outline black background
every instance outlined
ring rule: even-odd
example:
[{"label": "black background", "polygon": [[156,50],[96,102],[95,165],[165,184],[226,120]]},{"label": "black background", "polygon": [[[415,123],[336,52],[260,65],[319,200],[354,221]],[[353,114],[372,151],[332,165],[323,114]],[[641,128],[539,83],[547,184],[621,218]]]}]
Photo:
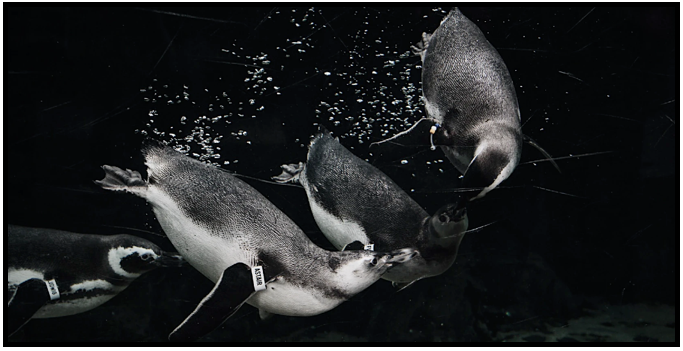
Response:
[{"label": "black background", "polygon": [[[470,228],[496,222],[465,237],[456,264],[442,276],[426,279],[397,294],[384,280],[332,311],[310,318],[276,316],[262,323],[255,308],[246,306],[204,341],[374,340],[379,341],[474,341],[495,339],[496,331],[536,328],[581,314],[582,308],[642,302],[676,304],[679,296],[679,193],[678,116],[679,4],[662,7],[508,7],[462,8],[462,12],[477,24],[504,59],[515,82],[525,131],[555,157],[595,154],[558,160],[560,174],[547,162],[528,162],[544,158],[534,148],[525,146],[521,165],[503,185],[470,208]],[[279,173],[279,164],[305,160],[307,140],[320,122],[341,137],[353,131],[350,123],[332,124],[326,111],[318,112],[320,101],[333,101],[335,91],[346,92],[345,115],[360,115],[362,106],[353,102],[354,87],[344,84],[338,73],[356,74],[364,91],[375,92],[380,84],[396,90],[391,80],[373,80],[370,68],[383,73],[383,64],[394,51],[401,54],[438,25],[444,14],[431,8],[292,8],[216,6],[211,8],[53,7],[4,5],[4,223],[104,234],[129,233],[145,237],[167,249],[173,250],[143,199],[99,190],[91,181],[103,178],[102,163],[144,171],[139,149],[143,130],[180,128],[179,117],[218,116],[211,93],[225,91],[233,103],[219,114],[236,113],[236,105],[257,95],[244,80],[259,63],[250,58],[264,51],[271,62],[265,71],[281,87],[279,96],[271,89],[256,99],[264,108],[255,118],[230,116],[231,124],[214,125],[214,133],[222,135],[219,163],[230,160],[223,168],[263,180]],[[194,308],[213,285],[191,267],[153,271],[138,280],[116,298],[91,312],[63,318],[31,321],[8,341],[162,341]],[[368,140],[361,144],[356,137],[342,137],[342,143],[386,172],[432,214],[458,183],[458,174],[446,160],[440,169],[425,166],[427,161],[444,158],[440,151],[428,152],[425,147],[392,147],[369,153],[367,141],[380,141],[377,122]],[[300,225],[318,245],[332,249],[314,225],[303,190],[246,179]],[[182,95],[187,90],[193,103],[169,104],[144,100],[153,94]],[[282,44],[302,38],[311,45],[304,53]],[[419,88],[420,68],[413,68],[407,79]],[[400,58],[403,65],[420,65],[418,56]],[[249,138],[238,138],[230,133],[247,130]],[[315,26],[300,21],[306,12]],[[421,114],[404,116],[414,122]]]}]

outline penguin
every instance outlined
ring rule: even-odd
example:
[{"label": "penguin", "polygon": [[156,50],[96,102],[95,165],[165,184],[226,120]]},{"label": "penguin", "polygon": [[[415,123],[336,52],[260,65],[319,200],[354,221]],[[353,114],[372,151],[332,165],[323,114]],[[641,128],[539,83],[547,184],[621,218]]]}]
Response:
[{"label": "penguin", "polygon": [[104,189],[131,193],[145,199],[150,205],[162,228],[176,248],[190,264],[214,283],[214,287],[195,309],[169,336],[170,341],[191,341],[211,332],[246,303],[258,308],[261,318],[274,314],[293,316],[313,316],[330,310],[371,285],[393,266],[407,262],[415,255],[415,250],[408,248],[395,250],[389,253],[362,251],[331,252],[316,246],[294,222],[256,190],[230,173],[187,156],[156,140],[145,139],[142,149],[148,175],[145,181],[139,172],[104,165],[105,178],[96,182]]},{"label": "penguin", "polygon": [[5,335],[13,334],[32,318],[49,318],[73,315],[93,309],[109,300],[125,289],[130,283],[144,273],[159,267],[179,267],[185,262],[179,254],[166,252],[150,241],[128,234],[110,235],[81,234],[52,229],[32,228],[13,225],[7,225],[7,290],[9,299],[5,317]]},{"label": "penguin", "polygon": [[474,200],[484,196],[512,174],[520,160],[523,140],[520,111],[513,82],[506,66],[499,54],[476,25],[463,15],[458,8],[454,8],[442,21],[440,25],[431,35],[424,33],[422,42],[412,47],[414,53],[422,57],[422,83],[423,99],[427,117],[422,119],[411,128],[389,139],[374,143],[379,144],[396,138],[416,129],[424,133],[429,130],[432,147],[438,145],[452,164],[463,176],[461,187],[467,191],[462,194],[465,200]]},{"label": "penguin", "polygon": [[355,156],[327,131],[323,127],[310,142],[306,163],[282,165],[283,173],[272,178],[279,183],[292,182],[301,184],[305,189],[313,217],[322,232],[338,250],[350,247],[373,245],[374,250],[385,251],[405,247],[415,248],[418,253],[411,261],[396,267],[384,274],[382,278],[393,282],[395,287],[404,288],[422,278],[435,276],[444,272],[454,263],[460,243],[468,227],[467,209],[454,203],[443,206],[431,216],[415,201],[384,173],[369,163]]}]

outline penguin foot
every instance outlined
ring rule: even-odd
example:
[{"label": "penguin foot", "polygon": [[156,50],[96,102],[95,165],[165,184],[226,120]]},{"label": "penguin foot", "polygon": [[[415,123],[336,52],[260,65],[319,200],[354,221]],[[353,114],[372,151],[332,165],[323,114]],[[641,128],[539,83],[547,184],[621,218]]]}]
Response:
[{"label": "penguin foot", "polygon": [[419,56],[421,56],[424,60],[423,56],[427,48],[430,37],[431,39],[431,34],[423,33],[422,36],[422,41],[419,42],[414,45],[411,45],[411,50],[414,55]]},{"label": "penguin foot", "polygon": [[280,183],[284,183],[289,182],[298,183],[300,174],[304,170],[304,165],[301,161],[297,164],[286,164],[281,166],[282,170],[283,170],[281,174],[277,176],[273,176],[272,178],[275,182]]},{"label": "penguin foot", "polygon": [[146,188],[147,182],[143,180],[139,172],[127,169],[125,170],[114,166],[104,165],[102,167],[105,172],[105,178],[94,182],[103,188],[103,189],[117,191],[125,191],[134,192],[132,188],[137,188],[141,187]]}]

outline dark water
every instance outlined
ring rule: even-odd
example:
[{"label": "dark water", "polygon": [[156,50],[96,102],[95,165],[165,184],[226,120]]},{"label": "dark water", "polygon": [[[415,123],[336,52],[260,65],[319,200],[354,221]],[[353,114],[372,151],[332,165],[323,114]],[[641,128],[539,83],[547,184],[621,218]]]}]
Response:
[{"label": "dark water", "polygon": [[[458,185],[458,174],[439,150],[410,146],[369,150],[368,144],[406,129],[424,115],[420,94],[420,58],[409,55],[410,45],[419,41],[421,33],[435,30],[448,8],[240,8],[229,6],[209,8],[28,8],[6,5],[5,10],[4,181],[5,223],[101,234],[130,233],[147,238],[168,250],[173,249],[143,199],[102,191],[91,181],[103,178],[102,163],[144,171],[138,147],[145,134],[170,142],[194,156],[239,174],[265,180],[279,173],[280,164],[305,160],[307,142],[320,122],[341,138],[341,143],[386,173],[432,214]],[[462,12],[479,26],[507,64],[517,90],[525,132],[559,160],[560,174],[534,149],[525,145],[520,166],[503,185],[469,208],[470,229],[496,222],[465,237],[455,265],[442,276],[426,279],[397,294],[387,281],[381,281],[336,309],[318,316],[305,318],[278,316],[261,322],[256,309],[248,305],[202,341],[487,341],[520,338],[526,341],[550,340],[554,329],[567,331],[561,340],[674,341],[674,308],[679,298],[679,195],[678,4],[663,8],[632,7],[462,8]],[[157,270],[140,278],[116,298],[89,312],[64,318],[34,320],[6,341],[163,341],[211,289],[213,284],[192,268]],[[320,246],[332,249],[313,222],[303,190],[245,179],[291,217]],[[620,318],[600,322],[601,332],[576,319],[609,311],[619,311]]]}]

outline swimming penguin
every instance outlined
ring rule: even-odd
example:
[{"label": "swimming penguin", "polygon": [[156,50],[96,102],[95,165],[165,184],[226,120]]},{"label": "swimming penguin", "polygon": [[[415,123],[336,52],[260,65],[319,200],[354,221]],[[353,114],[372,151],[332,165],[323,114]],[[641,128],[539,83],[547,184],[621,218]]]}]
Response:
[{"label": "swimming penguin", "polygon": [[147,139],[143,144],[143,153],[148,170],[148,179],[144,180],[138,172],[110,166],[103,166],[106,176],[99,183],[104,189],[126,191],[146,199],[150,204],[161,226],[173,244],[191,265],[215,283],[215,287],[199,304],[193,313],[170,334],[169,339],[173,341],[193,340],[210,332],[233,314],[245,302],[259,309],[262,318],[270,314],[293,316],[312,316],[328,311],[371,285],[393,265],[409,261],[415,254],[414,249],[402,249],[386,253],[363,251],[330,252],[314,245],[296,224],[255,189],[227,172],[184,155],[157,141]]},{"label": "swimming penguin", "polygon": [[394,282],[395,286],[404,287],[419,279],[439,275],[453,264],[461,241],[468,226],[468,220],[465,208],[458,208],[457,204],[445,205],[431,216],[383,172],[354,155],[323,129],[314,137],[310,145],[306,163],[282,165],[283,173],[273,178],[277,182],[297,182],[303,186],[306,192],[314,219],[323,233],[336,248],[341,249],[358,242],[364,245],[373,244],[375,250],[384,251],[405,247],[414,247],[420,253],[410,261],[394,268],[383,275],[384,279]]},{"label": "swimming penguin", "polygon": [[478,27],[455,8],[446,16],[433,34],[423,33],[423,41],[412,49],[422,60],[422,90],[427,116],[410,129],[380,143],[393,139],[415,129],[426,132],[428,127],[432,145],[438,145],[458,171],[464,176],[460,187],[471,190],[464,194],[466,201],[482,197],[511,175],[520,160],[523,138],[520,122],[520,112],[513,82],[503,60]]},{"label": "swimming penguin", "polygon": [[8,291],[9,301],[5,316],[5,335],[11,335],[32,318],[46,318],[66,316],[88,311],[111,299],[126,288],[131,282],[144,273],[159,267],[178,267],[184,263],[182,257],[174,253],[165,252],[150,241],[131,235],[103,235],[81,234],[51,229],[42,229],[8,225],[7,257]]}]

